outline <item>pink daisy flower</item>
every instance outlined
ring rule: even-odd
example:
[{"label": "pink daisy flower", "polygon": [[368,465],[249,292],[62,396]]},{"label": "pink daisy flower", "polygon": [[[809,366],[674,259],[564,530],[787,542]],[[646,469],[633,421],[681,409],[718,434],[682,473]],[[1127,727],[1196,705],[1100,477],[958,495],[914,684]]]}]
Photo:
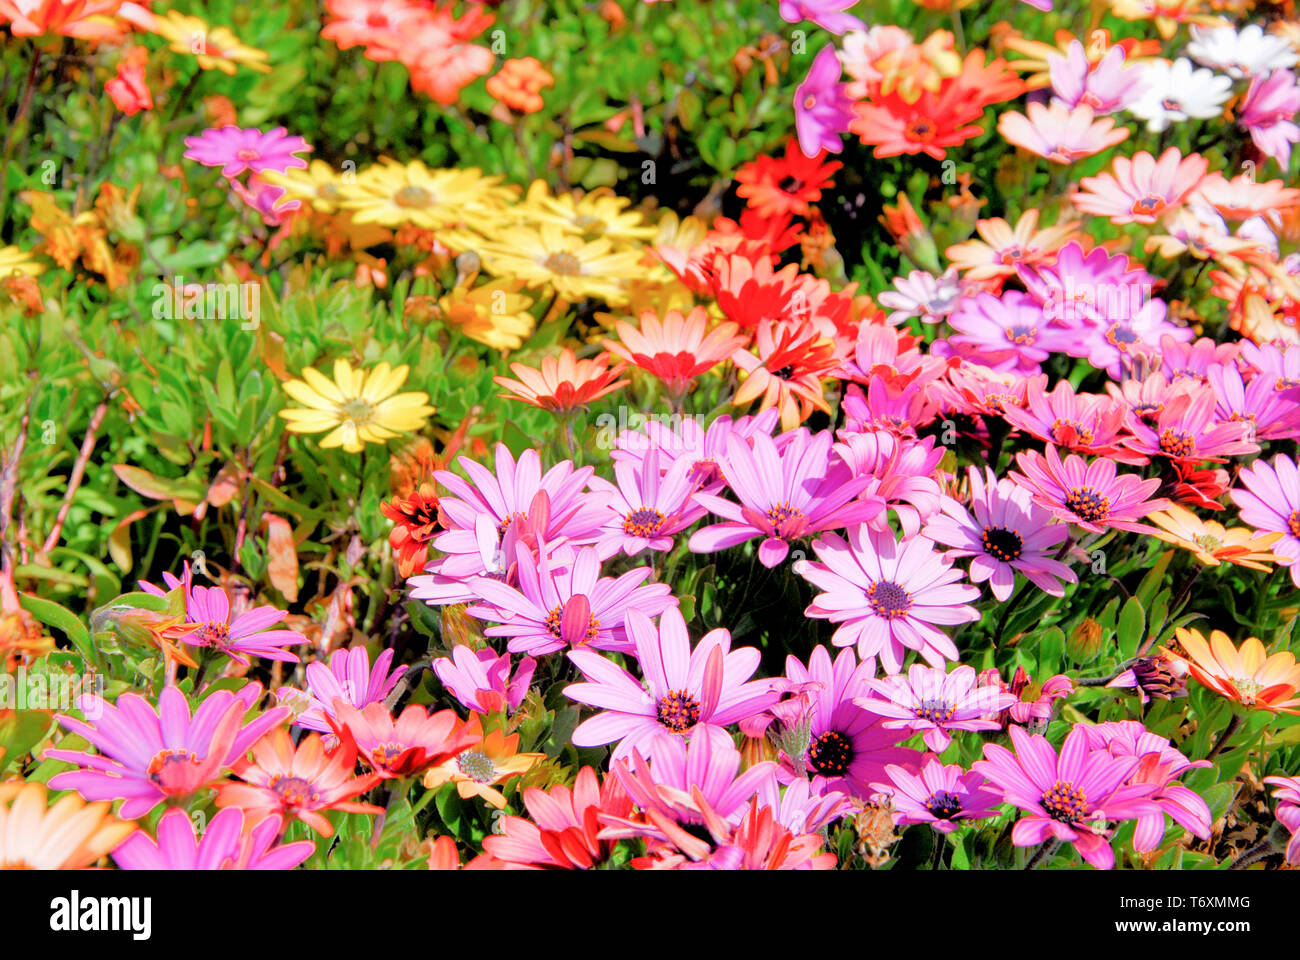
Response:
[{"label": "pink daisy flower", "polygon": [[1148,151],[1141,151],[1131,159],[1121,156],[1115,158],[1112,167],[1113,171],[1081,179],[1082,191],[1073,198],[1076,208],[1084,212],[1107,217],[1115,224],[1135,223],[1153,224],[1167,211],[1180,205],[1188,194],[1195,188],[1207,171],[1208,161],[1197,153],[1184,158],[1177,147],[1169,147],[1157,161]]},{"label": "pink daisy flower", "polygon": [[1264,778],[1263,782],[1275,787],[1273,796],[1278,802],[1275,816],[1292,834],[1286,849],[1286,860],[1288,864],[1300,865],[1300,777],[1271,776]]},{"label": "pink daisy flower", "polygon": [[1084,103],[1073,107],[1054,100],[1050,106],[1032,102],[1027,105],[1025,115],[1014,111],[1004,112],[999,118],[997,130],[1008,142],[1056,163],[1067,165],[1109,149],[1128,138],[1130,130],[1126,127],[1115,128],[1115,120],[1108,117],[1097,119],[1092,108]]},{"label": "pink daisy flower", "polygon": [[[933,436],[918,440],[899,438],[885,432],[848,433],[841,430],[841,441],[833,446],[855,477],[868,476],[873,480],[864,490],[863,496],[879,497],[898,517],[905,536],[911,536],[920,530],[921,522],[939,511],[941,498],[939,485],[933,476],[945,453],[943,447],[936,447]],[[883,510],[869,524],[882,530],[888,523],[888,511]]]},{"label": "pink daisy flower", "polygon": [[905,676],[901,674],[865,681],[870,693],[855,699],[855,703],[864,710],[885,718],[883,726],[888,729],[906,730],[911,734],[923,731],[923,740],[928,748],[937,754],[946,750],[951,741],[951,730],[997,730],[1000,726],[996,720],[985,719],[987,715],[1010,707],[1018,699],[1012,694],[977,684],[977,674],[973,667],[962,665],[948,673],[942,668],[912,664]]},{"label": "pink daisy flower", "polygon": [[1115,44],[1096,64],[1090,62],[1082,42],[1073,40],[1064,56],[1049,53],[1047,61],[1054,102],[1070,108],[1082,106],[1090,108],[1098,116],[1116,112],[1134,100],[1145,88],[1140,67],[1124,67],[1125,55],[1123,47]]},{"label": "pink daisy flower", "polygon": [[788,23],[798,23],[805,20],[814,22],[829,32],[838,36],[851,29],[865,29],[865,24],[857,17],[844,11],[854,6],[858,0],[781,0],[779,7],[780,16]]},{"label": "pink daisy flower", "polygon": [[1063,331],[1051,327],[1045,322],[1043,308],[1029,294],[1012,290],[997,296],[985,293],[965,298],[949,318],[949,323],[958,333],[949,337],[949,343],[973,350],[972,358],[982,365],[1001,372],[1013,371],[1025,374],[1037,374],[1040,366],[1053,352],[1061,351],[1065,345]]},{"label": "pink daisy flower", "polygon": [[1211,366],[1206,374],[1215,398],[1215,419],[1221,423],[1242,423],[1247,426],[1246,437],[1251,440],[1269,440],[1294,439],[1300,436],[1300,403],[1296,402],[1294,393],[1280,392],[1267,377],[1257,376],[1247,384],[1235,362]]},{"label": "pink daisy flower", "polygon": [[794,833],[815,832],[852,813],[855,807],[844,794],[834,791],[819,794],[808,780],[796,779],[782,788],[777,776],[762,781],[757,795],[759,805],[770,808],[773,812],[777,823]]},{"label": "pink daisy flower", "polygon": [[1000,794],[981,788],[986,779],[981,772],[966,770],[958,764],[944,765],[937,757],[927,755],[918,775],[892,763],[884,769],[889,783],[872,783],[872,790],[889,797],[894,808],[893,816],[896,826],[928,823],[936,830],[945,834],[954,832],[964,820],[977,820],[999,815]]},{"label": "pink daisy flower", "polygon": [[576,551],[566,548],[535,563],[523,545],[517,548],[519,589],[489,578],[474,578],[469,584],[480,600],[465,611],[476,618],[498,622],[484,631],[487,636],[509,636],[508,650],[512,653],[547,654],[568,647],[588,645],[596,649],[627,652],[633,648],[625,633],[624,622],[627,611],[636,610],[653,617],[678,604],[668,583],[644,584],[652,569],[648,567],[633,568],[615,579],[602,578],[596,550],[587,546]]},{"label": "pink daisy flower", "polygon": [[971,496],[970,510],[951,498],[943,498],[942,514],[925,526],[925,536],[951,548],[946,552],[949,559],[964,556],[973,557],[968,574],[973,584],[989,581],[992,592],[999,601],[1006,601],[1014,590],[1016,571],[1020,572],[1037,587],[1054,596],[1065,594],[1061,582],[1076,583],[1077,577],[1070,567],[1051,556],[1069,533],[1063,524],[1053,524],[1051,513],[1033,504],[1029,492],[1007,479],[998,480],[990,469],[985,468],[983,478],[973,465],[968,472]]},{"label": "pink daisy flower", "polygon": [[794,570],[825,592],[814,598],[804,615],[840,623],[831,641],[838,646],[856,645],[860,659],[879,656],[886,673],[900,673],[906,649],[915,650],[934,667],[959,657],[956,646],[936,624],[950,625],[976,621],[980,614],[968,603],[978,598],[978,588],[958,582],[964,574],[933,550],[933,541],[919,535],[896,543],[892,531],[873,531],[862,525],[849,529],[849,542],[834,534],[825,535],[813,544],[819,562],[799,561]]},{"label": "pink daisy flower", "polygon": [[1206,802],[1187,787],[1175,781],[1189,770],[1212,767],[1211,763],[1204,760],[1192,762],[1171,744],[1170,740],[1148,731],[1142,723],[1131,721],[1117,721],[1083,726],[1091,747],[1117,757],[1138,757],[1140,762],[1123,784],[1155,784],[1157,789],[1149,798],[1160,810],[1138,816],[1133,842],[1135,851],[1143,853],[1156,849],[1165,833],[1165,813],[1189,832],[1203,840],[1209,840],[1213,819]]},{"label": "pink daisy flower", "polygon": [[712,421],[705,430],[696,418],[682,418],[669,426],[657,420],[649,420],[641,430],[624,430],[619,433],[616,446],[610,455],[615,462],[639,463],[652,448],[658,448],[661,472],[667,473],[678,458],[687,458],[691,463],[690,478],[697,492],[717,493],[727,485],[718,463],[726,457],[728,438],[733,435],[746,440],[757,432],[770,436],[779,419],[779,411],[774,407],[753,416],[746,416],[733,420],[730,415],[722,415]]},{"label": "pink daisy flower", "polygon": [[183,156],[207,166],[221,167],[223,176],[231,180],[248,170],[257,175],[268,170],[282,173],[295,168],[302,169],[307,167],[307,161],[294,154],[309,152],[312,148],[300,136],[288,136],[285,127],[278,127],[264,133],[257,129],[242,129],[232,124],[218,128],[210,128],[198,136],[185,138],[186,151]]},{"label": "pink daisy flower", "polygon": [[189,813],[182,809],[170,809],[163,814],[157,825],[157,841],[139,830],[112,852],[112,858],[121,870],[289,870],[298,866],[315,852],[315,843],[308,839],[285,844],[278,843],[283,827],[283,819],[278,813],[246,825],[244,812],[236,807],[216,812],[199,839]]},{"label": "pink daisy flower", "polygon": [[1239,509],[1242,523],[1263,532],[1280,532],[1284,536],[1269,549],[1275,554],[1288,559],[1278,562],[1289,567],[1293,582],[1300,587],[1300,564],[1294,562],[1300,558],[1300,475],[1295,462],[1286,454],[1277,454],[1270,464],[1258,459],[1240,472],[1237,478],[1246,489],[1236,488],[1229,491],[1229,496]]},{"label": "pink daisy flower", "polygon": [[1293,72],[1286,69],[1279,69],[1253,78],[1238,113],[1237,120],[1250,134],[1255,145],[1262,153],[1275,159],[1284,170],[1289,166],[1292,145],[1300,141],[1300,126],[1295,121],[1300,111],[1300,87]]},{"label": "pink daisy flower", "polygon": [[1035,502],[1046,508],[1060,520],[1076,524],[1090,532],[1101,532],[1108,527],[1143,533],[1154,529],[1137,521],[1152,511],[1164,509],[1170,505],[1166,499],[1147,500],[1161,484],[1159,478],[1143,479],[1133,474],[1118,475],[1113,460],[1099,457],[1090,464],[1077,455],[1069,455],[1063,463],[1054,446],[1047,444],[1045,456],[1034,451],[1022,451],[1017,456],[1017,462],[1023,473],[1012,471],[1008,477],[1030,492]]},{"label": "pink daisy flower", "polygon": [[102,711],[94,725],[60,714],[54,718],[66,729],[88,741],[98,751],[94,754],[62,749],[47,749],[42,756],[75,764],[81,769],[57,774],[48,783],[53,790],[74,789],[89,801],[125,799],[119,815],[128,820],[142,817],[165,800],[183,800],[219,777],[260,738],[291,715],[289,709],[278,706],[243,724],[246,713],[261,699],[262,686],[254,681],[235,693],[222,689],[204,697],[191,718],[189,701],[177,687],[165,686],[160,694],[157,709],[136,693],[123,693],[113,705],[89,695],[78,698],[77,707],[85,714]]},{"label": "pink daisy flower", "polygon": [[1129,428],[1134,435],[1125,442],[1131,449],[1153,457],[1162,456],[1178,464],[1189,465],[1200,462],[1226,463],[1229,457],[1259,452],[1259,446],[1248,439],[1252,428],[1245,422],[1218,422],[1216,416],[1216,395],[1209,387],[1198,387],[1173,397],[1151,424],[1136,417],[1130,417]]},{"label": "pink daisy flower", "polygon": [[570,650],[569,657],[588,681],[566,686],[564,693],[571,699],[603,710],[576,727],[571,740],[578,747],[597,746],[617,741],[613,759],[628,757],[634,749],[653,759],[662,751],[666,742],[676,739],[710,737],[731,743],[725,726],[745,719],[775,703],[781,697],[781,680],[750,680],[760,664],[760,652],[751,646],[730,650],[730,632],[721,628],[704,635],[692,651],[686,624],[678,608],[665,609],[658,627],[637,610],[628,610],[626,624],[644,680],[640,680],[605,657],[586,650]]},{"label": "pink daisy flower", "polygon": [[651,448],[638,464],[626,461],[617,462],[613,466],[618,485],[594,476],[589,483],[592,490],[607,495],[612,517],[605,526],[596,547],[602,555],[609,556],[621,549],[628,557],[646,550],[667,551],[673,547],[675,535],[688,528],[708,511],[691,500],[696,488],[694,480],[694,463],[686,457],[677,458],[665,473],[661,473],[659,449]]},{"label": "pink daisy flower", "polygon": [[1061,379],[1049,394],[1042,381],[1028,383],[1024,407],[1008,407],[1002,415],[1010,425],[1048,443],[1061,446],[1083,455],[1102,455],[1135,463],[1145,463],[1147,458],[1133,455],[1125,450],[1124,441],[1128,439],[1124,408],[1110,397],[1078,393],[1067,379]]},{"label": "pink daisy flower", "polygon": [[393,649],[385,649],[378,655],[372,669],[367,649],[363,646],[333,651],[327,664],[315,660],[305,667],[307,690],[303,691],[290,686],[276,688],[275,695],[281,705],[297,708],[293,723],[309,730],[330,734],[332,729],[328,718],[334,716],[334,701],[341,698],[359,709],[371,703],[382,702],[396,686],[406,671],[401,667],[388,671],[394,655]]},{"label": "pink daisy flower", "polygon": [[1140,762],[1138,757],[1116,757],[1089,748],[1086,725],[1075,725],[1065,739],[1059,756],[1043,736],[1027,734],[1017,726],[1009,731],[1016,753],[992,742],[984,744],[984,760],[973,763],[972,769],[983,774],[1008,802],[1027,812],[1014,825],[1011,841],[1018,846],[1032,846],[1053,838],[1072,843],[1087,862],[1099,869],[1112,869],[1115,859],[1104,824],[1161,812],[1148,798],[1157,788],[1151,783],[1122,786]]},{"label": "pink daisy flower", "polygon": [[910,734],[886,728],[880,718],[860,708],[855,699],[869,694],[868,680],[875,675],[875,660],[870,658],[859,663],[852,647],[843,649],[833,660],[824,644],[814,648],[806,666],[793,655],[787,656],[785,674],[791,689],[800,693],[771,710],[779,723],[776,731],[768,734],[781,751],[781,780],[792,784],[808,782],[811,795],[824,796],[844,793],[864,799],[870,796],[870,781],[883,775],[884,767],[890,763],[915,768],[920,753],[897,745]]},{"label": "pink daisy flower", "polygon": [[489,647],[475,651],[462,644],[452,646],[450,658],[437,658],[432,663],[432,668],[446,688],[469,710],[486,714],[505,712],[513,713],[527,694],[536,666],[536,661],[531,657],[523,657],[516,666],[513,677],[510,672],[511,654],[499,655]]},{"label": "pink daisy flower", "polygon": [[842,150],[841,134],[847,131],[854,118],[852,102],[840,81],[842,69],[834,44],[827,44],[816,56],[805,79],[796,89],[794,101],[796,129],[800,149],[807,157],[815,157],[823,150],[836,154]]},{"label": "pink daisy flower", "polygon": [[751,438],[752,446],[734,436],[728,440],[728,454],[722,464],[723,473],[741,503],[697,492],[696,501],[727,521],[697,530],[689,540],[689,549],[697,554],[718,551],[760,536],[759,561],[772,568],[787,558],[790,542],[814,533],[870,520],[884,508],[881,499],[854,500],[871,481],[868,477],[852,478],[843,462],[829,454],[833,439],[829,430],[813,435],[802,428],[789,433],[780,452],[772,438],[758,433]]}]

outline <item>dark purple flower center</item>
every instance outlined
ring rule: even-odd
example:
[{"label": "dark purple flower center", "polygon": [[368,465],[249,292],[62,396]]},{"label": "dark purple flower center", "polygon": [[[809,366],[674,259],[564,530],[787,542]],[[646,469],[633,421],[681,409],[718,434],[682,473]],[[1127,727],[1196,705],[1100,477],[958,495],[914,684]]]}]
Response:
[{"label": "dark purple flower center", "polygon": [[623,532],[632,537],[647,538],[653,537],[664,525],[666,518],[661,512],[655,509],[643,506],[627,515],[623,520]]},{"label": "dark purple flower center", "polygon": [[915,716],[919,719],[925,720],[938,724],[950,721],[955,713],[955,706],[950,700],[935,698],[923,700],[913,708]]},{"label": "dark purple flower center", "polygon": [[786,381],[790,380],[795,375],[795,368],[791,365],[787,365],[775,371],[774,372],[774,376]]},{"label": "dark purple flower center", "polygon": [[1023,551],[1023,539],[1018,533],[1005,527],[997,526],[986,526],[983,531],[982,538],[982,544],[986,553],[997,560],[1008,563],[1019,559]]},{"label": "dark purple flower center", "polygon": [[1149,194],[1133,202],[1131,212],[1135,214],[1154,216],[1163,211],[1167,205],[1166,198],[1152,194]]},{"label": "dark purple flower center", "polygon": [[771,524],[776,537],[786,538],[791,534],[797,535],[802,529],[805,517],[801,510],[785,502],[780,502],[768,510],[765,516]]},{"label": "dark purple flower center", "polygon": [[779,181],[777,185],[780,190],[784,192],[793,194],[803,189],[804,183],[801,179],[788,175]]},{"label": "dark purple flower center", "polygon": [[268,787],[282,798],[285,805],[289,807],[310,807],[318,802],[319,796],[312,783],[300,777],[275,775],[268,783]]},{"label": "dark purple flower center", "polygon": [[808,752],[808,765],[815,773],[827,776],[841,776],[847,772],[854,759],[854,748],[851,739],[842,733],[832,730],[822,734],[812,740]]},{"label": "dark purple flower center", "polygon": [[949,792],[940,790],[933,793],[927,798],[925,805],[928,811],[937,818],[943,820],[951,820],[962,812],[962,804],[960,798]]},{"label": "dark purple flower center", "polygon": [[1160,435],[1159,442],[1161,451],[1174,458],[1184,458],[1193,454],[1196,449],[1196,439],[1190,433],[1183,431],[1176,431],[1171,428],[1165,428]]},{"label": "dark purple flower center", "polygon": [[686,690],[671,691],[659,699],[657,710],[657,721],[673,733],[683,734],[692,729],[700,720],[701,708],[699,701]]},{"label": "dark purple flower center", "polygon": [[1042,795],[1041,804],[1051,818],[1066,824],[1072,824],[1081,820],[1088,814],[1089,810],[1085,794],[1070,781],[1058,781]]},{"label": "dark purple flower center", "polygon": [[889,620],[906,615],[912,604],[912,599],[905,589],[893,581],[883,580],[869,586],[865,592],[875,614]]},{"label": "dark purple flower center", "polygon": [[230,643],[230,631],[228,623],[217,621],[209,621],[201,626],[195,633],[193,642],[195,645],[218,648],[224,648]]},{"label": "dark purple flower center", "polygon": [[1080,487],[1071,489],[1065,500],[1065,506],[1086,522],[1098,522],[1105,519],[1109,515],[1110,507],[1109,499],[1089,487]]},{"label": "dark purple flower center", "polygon": [[1036,340],[1038,336],[1038,331],[1036,327],[1021,325],[1014,325],[1005,328],[1005,334],[1008,342],[1018,345],[1024,345],[1033,344]]}]

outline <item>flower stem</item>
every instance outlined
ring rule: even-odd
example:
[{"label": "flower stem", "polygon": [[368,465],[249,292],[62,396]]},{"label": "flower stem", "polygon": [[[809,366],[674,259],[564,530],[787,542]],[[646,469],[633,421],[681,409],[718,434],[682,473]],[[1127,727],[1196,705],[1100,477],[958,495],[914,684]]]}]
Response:
[{"label": "flower stem", "polygon": [[7,206],[9,198],[8,173],[12,156],[12,151],[18,131],[29,110],[35,87],[42,55],[39,45],[33,44],[33,52],[23,91],[16,114],[9,126],[4,142],[2,162],[0,166],[0,228],[8,223]]},{"label": "flower stem", "polygon": [[1222,751],[1229,740],[1241,725],[1241,714],[1234,713],[1227,726],[1216,742],[1214,746],[1206,756],[1206,760],[1212,762]]},{"label": "flower stem", "polygon": [[946,840],[943,834],[937,831],[933,831],[935,840],[934,849],[934,854],[931,865],[931,869],[936,871],[942,869],[943,857],[946,845]]},{"label": "flower stem", "polygon": [[1050,860],[1059,848],[1061,844],[1061,839],[1054,837],[1043,843],[1024,867],[1025,870],[1033,870],[1043,861]]}]

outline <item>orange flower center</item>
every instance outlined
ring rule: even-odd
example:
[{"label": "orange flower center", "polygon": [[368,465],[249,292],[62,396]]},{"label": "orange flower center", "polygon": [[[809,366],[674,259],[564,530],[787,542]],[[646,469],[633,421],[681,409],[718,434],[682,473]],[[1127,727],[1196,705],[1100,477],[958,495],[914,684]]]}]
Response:
[{"label": "orange flower center", "polygon": [[1052,819],[1068,824],[1077,822],[1086,816],[1089,809],[1085,794],[1071,782],[1058,780],[1052,787],[1042,795],[1041,804]]}]

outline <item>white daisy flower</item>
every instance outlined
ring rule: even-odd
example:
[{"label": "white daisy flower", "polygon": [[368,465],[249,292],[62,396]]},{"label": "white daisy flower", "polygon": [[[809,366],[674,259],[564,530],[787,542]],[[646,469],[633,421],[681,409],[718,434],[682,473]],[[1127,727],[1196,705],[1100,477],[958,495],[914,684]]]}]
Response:
[{"label": "white daisy flower", "polygon": [[1219,116],[1231,93],[1232,81],[1230,77],[1219,75],[1208,69],[1196,69],[1190,60],[1180,57],[1176,61],[1154,60],[1142,66],[1142,77],[1146,86],[1141,95],[1126,108],[1130,113],[1147,121],[1148,131],[1163,132],[1172,124],[1184,122],[1190,118],[1208,119]]},{"label": "white daisy flower", "polygon": [[1192,40],[1186,52],[1200,64],[1222,71],[1235,79],[1247,78],[1276,69],[1294,67],[1300,59],[1300,54],[1286,37],[1265,33],[1259,24],[1249,24],[1238,32],[1231,26],[1207,29],[1192,25],[1190,29]]},{"label": "white daisy flower", "polygon": [[911,271],[906,278],[896,277],[893,282],[895,289],[881,293],[878,298],[879,305],[893,309],[887,320],[892,325],[899,325],[912,318],[919,317],[926,323],[937,323],[951,314],[964,291],[957,270],[951,269],[939,277],[918,269]]}]

